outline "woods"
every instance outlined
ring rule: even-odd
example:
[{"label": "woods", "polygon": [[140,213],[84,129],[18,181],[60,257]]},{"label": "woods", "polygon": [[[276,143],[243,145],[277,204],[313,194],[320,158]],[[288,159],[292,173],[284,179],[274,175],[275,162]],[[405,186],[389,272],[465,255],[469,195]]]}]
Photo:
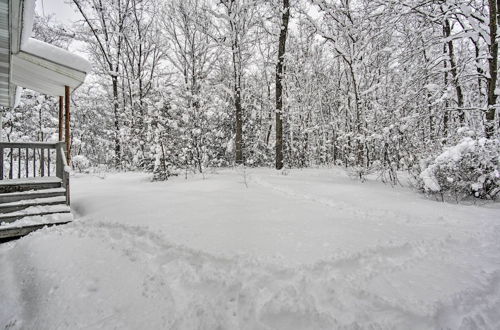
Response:
[{"label": "woods", "polygon": [[0,329],[326,329],[500,329],[500,167],[498,55],[500,0],[3,0],[0,10],[0,320]]},{"label": "woods", "polygon": [[[154,172],[157,179],[163,180],[174,174],[187,171],[202,172],[207,168],[240,164],[248,166],[299,167],[341,165],[361,179],[369,173],[378,173],[384,181],[397,182],[397,171],[406,170],[418,177],[427,163],[465,138],[497,140],[498,122],[498,8],[495,0],[410,1],[296,0],[226,0],[222,1],[200,0],[175,1],[145,0],[72,0],[72,7],[79,13],[80,21],[57,32],[58,23],[38,16],[35,32],[44,35],[73,36],[79,41],[94,64],[94,75],[73,97],[77,105],[71,122],[74,127],[72,153],[89,159],[89,165],[124,169],[140,169]],[[20,113],[7,114],[4,124],[8,136],[14,127],[27,136],[41,140],[51,139],[57,114],[51,110],[31,120],[37,129],[16,126],[20,116],[34,116],[25,109],[41,106],[35,95],[24,100]]]}]

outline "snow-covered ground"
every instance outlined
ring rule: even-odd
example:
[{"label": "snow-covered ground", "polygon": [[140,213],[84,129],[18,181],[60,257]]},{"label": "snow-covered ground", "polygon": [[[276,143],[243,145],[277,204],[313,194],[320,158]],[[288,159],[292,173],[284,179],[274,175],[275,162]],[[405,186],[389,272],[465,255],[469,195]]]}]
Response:
[{"label": "snow-covered ground", "polygon": [[249,169],[245,173],[241,170],[221,170],[203,177],[177,178],[161,183],[149,182],[148,175],[133,173],[107,175],[104,179],[94,176],[80,176],[72,179],[72,207],[77,219],[72,224],[40,230],[20,240],[0,245],[0,328],[75,329],[335,329],[500,329],[500,209],[498,205],[476,206],[457,205],[432,201],[407,188],[393,188],[378,182],[359,183],[350,179],[339,169],[290,170],[286,175],[268,169]]}]

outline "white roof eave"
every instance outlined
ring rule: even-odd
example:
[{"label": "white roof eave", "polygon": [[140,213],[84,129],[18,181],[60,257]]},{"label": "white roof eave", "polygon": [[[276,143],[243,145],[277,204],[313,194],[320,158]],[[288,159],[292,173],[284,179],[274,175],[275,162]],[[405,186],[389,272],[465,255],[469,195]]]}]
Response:
[{"label": "white roof eave", "polygon": [[91,71],[91,63],[82,57],[65,49],[60,48],[42,41],[33,38],[29,38],[21,44],[21,52],[27,53],[54,63],[61,66],[64,66],[70,69],[86,73]]},{"label": "white roof eave", "polygon": [[12,68],[12,82],[16,85],[31,89],[44,94],[55,96],[64,96],[64,87],[68,86],[73,90],[79,87],[85,81],[86,73],[65,66],[22,51],[17,54],[12,56],[11,64]]},{"label": "white roof eave", "polygon": [[11,0],[9,3],[10,29],[9,33],[10,43],[9,84],[2,88],[9,94],[7,106],[14,106],[21,90],[18,86],[28,88],[44,94],[57,96],[64,95],[64,86],[68,86],[73,90],[79,87],[84,81],[87,74],[91,69],[90,63],[82,57],[68,51],[35,39],[31,38],[33,19],[35,7],[35,0]]}]

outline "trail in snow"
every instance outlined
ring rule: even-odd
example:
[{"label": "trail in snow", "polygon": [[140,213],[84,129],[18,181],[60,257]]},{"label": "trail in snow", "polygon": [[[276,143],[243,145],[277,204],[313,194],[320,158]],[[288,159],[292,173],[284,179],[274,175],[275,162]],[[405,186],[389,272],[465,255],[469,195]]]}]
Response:
[{"label": "trail in snow", "polygon": [[[20,324],[11,319],[7,321],[21,328],[33,328],[45,324],[48,328],[166,328],[194,328],[291,329],[344,327],[349,328],[455,328],[463,324],[478,327],[488,324],[493,328],[499,324],[499,317],[494,315],[500,306],[500,272],[494,272],[488,275],[483,283],[479,283],[474,291],[464,290],[448,301],[437,305],[423,305],[417,300],[408,305],[407,297],[393,297],[371,291],[369,284],[382,280],[387,286],[396,286],[383,280],[398,273],[409,274],[417,268],[435,263],[429,255],[456,244],[453,240],[432,245],[423,242],[419,244],[381,248],[297,268],[284,268],[261,264],[255,260],[234,258],[226,259],[168,244],[161,237],[142,228],[97,222],[81,223],[33,234],[32,242],[23,241],[14,248],[12,257],[26,262],[1,261],[15,265],[18,276],[6,282],[2,277],[2,285],[15,286],[21,284],[34,292],[22,291],[24,301],[16,312],[24,317]],[[43,265],[38,263],[39,254],[47,253],[47,248],[34,252],[31,247],[47,244],[53,247],[65,242],[68,248],[87,250],[87,258],[72,260],[72,253],[54,251],[50,254],[57,262],[49,260]],[[107,257],[112,257],[115,264],[111,266]],[[60,263],[66,266],[59,270]]]},{"label": "trail in snow", "polygon": [[[248,190],[240,181],[240,176],[232,171],[224,171],[205,180],[176,180],[163,184],[150,184],[140,175],[115,175],[103,180],[83,178],[74,181],[75,188],[74,199],[82,218],[71,225],[41,230],[17,242],[0,246],[0,327],[19,328],[112,328],[135,329],[139,328],[306,329],[394,329],[407,328],[430,329],[495,329],[500,327],[500,227],[497,209],[456,206],[419,199],[409,191],[376,184],[359,186],[334,173],[318,170],[291,173],[287,176],[276,175],[274,171],[256,170],[250,174]],[[356,190],[360,199],[373,198],[359,202],[350,194],[341,194],[350,189]],[[279,251],[281,258],[271,258],[273,251]]]}]

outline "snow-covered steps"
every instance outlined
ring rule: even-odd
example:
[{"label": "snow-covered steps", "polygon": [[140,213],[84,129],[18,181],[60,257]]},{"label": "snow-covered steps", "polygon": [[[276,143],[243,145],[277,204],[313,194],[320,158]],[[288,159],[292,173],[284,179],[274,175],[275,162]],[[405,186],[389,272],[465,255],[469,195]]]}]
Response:
[{"label": "snow-covered steps", "polygon": [[25,217],[49,215],[63,213],[70,213],[70,207],[64,204],[62,205],[57,205],[35,206],[31,206],[23,210],[9,213],[0,214],[0,229],[3,223],[9,223],[25,218]]},{"label": "snow-covered steps", "polygon": [[66,204],[66,197],[62,195],[63,196],[47,197],[31,199],[22,200],[0,204],[0,214],[13,212],[20,211],[33,206],[44,206]]},{"label": "snow-covered steps", "polygon": [[61,187],[61,179],[56,177],[37,177],[33,178],[14,179],[6,180],[0,180],[0,193],[8,193],[35,190],[55,188]]},{"label": "snow-covered steps", "polygon": [[67,223],[73,220],[70,208],[67,202],[67,195],[60,179],[55,177],[36,178],[7,180],[0,181],[0,240],[7,238],[20,237],[45,226],[48,226]]},{"label": "snow-covered steps", "polygon": [[33,231],[40,229],[47,226],[48,227],[56,225],[67,224],[73,220],[73,216],[69,211],[64,213],[56,213],[48,215],[44,215],[26,216],[20,220],[9,223],[5,222],[0,223],[0,240],[8,238],[12,238],[19,237],[26,235]]},{"label": "snow-covered steps", "polygon": [[38,190],[34,190],[18,192],[10,193],[0,193],[0,205],[4,203],[9,203],[19,201],[35,199],[40,199],[52,197],[65,196],[66,194],[66,190],[60,186],[59,188],[55,188]]}]

